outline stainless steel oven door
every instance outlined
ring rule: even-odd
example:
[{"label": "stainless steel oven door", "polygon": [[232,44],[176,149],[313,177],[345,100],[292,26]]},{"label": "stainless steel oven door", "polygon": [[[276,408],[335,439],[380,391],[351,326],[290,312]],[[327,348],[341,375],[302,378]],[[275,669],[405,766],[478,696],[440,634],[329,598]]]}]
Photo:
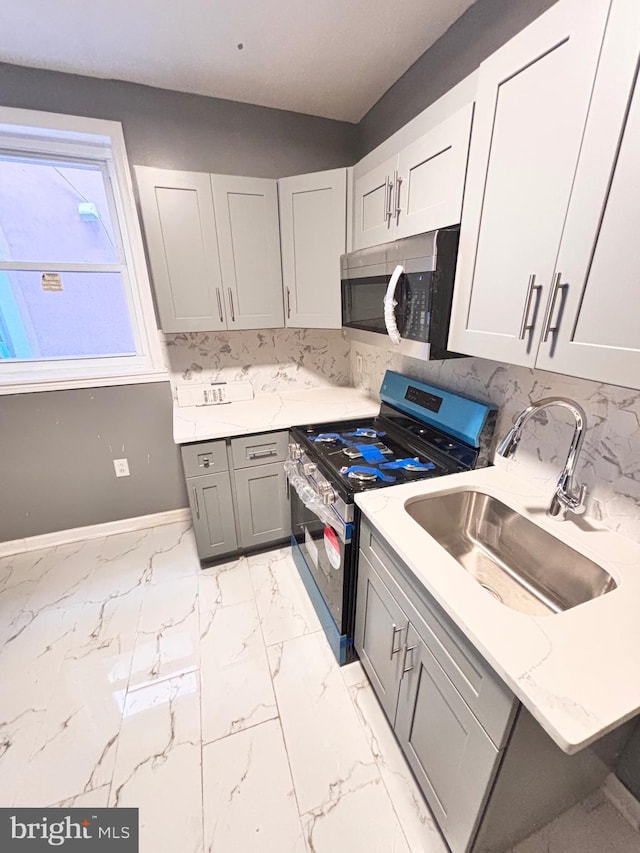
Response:
[{"label": "stainless steel oven door", "polygon": [[348,614],[345,611],[345,576],[352,557],[351,532],[352,524],[340,525],[336,520],[335,525],[329,522],[325,514],[320,510],[321,502],[317,504],[308,500],[304,503],[293,484],[290,495],[291,501],[292,534],[312,576],[333,618],[340,633],[345,633]]}]

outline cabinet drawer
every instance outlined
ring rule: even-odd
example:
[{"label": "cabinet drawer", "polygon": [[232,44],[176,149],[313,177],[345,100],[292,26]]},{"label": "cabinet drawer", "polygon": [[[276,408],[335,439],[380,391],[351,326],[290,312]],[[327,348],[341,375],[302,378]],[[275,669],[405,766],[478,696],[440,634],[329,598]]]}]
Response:
[{"label": "cabinet drawer", "polygon": [[399,559],[388,545],[363,520],[361,529],[360,548],[399,604],[444,672],[498,748],[506,741],[517,701],[512,693],[417,580],[414,575]]},{"label": "cabinet drawer", "polygon": [[225,440],[220,441],[206,442],[182,446],[182,458],[185,476],[190,477],[220,472],[228,470],[228,464]]},{"label": "cabinet drawer", "polygon": [[240,437],[232,439],[231,443],[234,468],[239,469],[274,462],[285,461],[288,450],[288,432],[271,433]]}]

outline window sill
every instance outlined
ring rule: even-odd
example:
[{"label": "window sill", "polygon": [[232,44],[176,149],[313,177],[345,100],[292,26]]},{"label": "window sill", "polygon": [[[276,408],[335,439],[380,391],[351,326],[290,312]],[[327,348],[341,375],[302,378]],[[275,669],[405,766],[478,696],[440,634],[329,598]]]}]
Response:
[{"label": "window sill", "polygon": [[166,369],[139,373],[85,377],[53,377],[45,381],[27,381],[21,379],[11,382],[0,384],[0,395],[20,394],[53,391],[148,383],[169,381],[169,375]]}]

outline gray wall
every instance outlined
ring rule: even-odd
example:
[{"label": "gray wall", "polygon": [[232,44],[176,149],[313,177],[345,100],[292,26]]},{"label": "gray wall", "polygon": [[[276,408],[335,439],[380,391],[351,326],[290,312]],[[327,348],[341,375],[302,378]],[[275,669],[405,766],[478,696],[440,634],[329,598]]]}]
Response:
[{"label": "gray wall", "polygon": [[[179,456],[172,442],[172,403],[168,383],[147,384],[27,394],[0,398],[0,481],[1,485],[0,541],[178,508],[187,505],[186,494]],[[128,458],[131,475],[127,478],[115,478],[112,459]]]},{"label": "gray wall", "polygon": [[154,88],[120,81],[97,79],[0,63],[0,104],[10,106],[122,121],[130,163],[139,165],[261,177],[280,177],[349,165],[355,161],[357,128],[352,124],[279,110]]},{"label": "gray wall", "polygon": [[556,0],[477,0],[444,34],[430,49],[426,51],[365,115],[358,126],[358,160],[417,115],[478,67],[482,61],[556,2]]},{"label": "gray wall", "polygon": [[[169,382],[0,397],[0,541],[187,506],[179,453],[172,440],[171,395]],[[350,124],[276,110],[122,83],[0,64],[0,105],[96,117],[122,121],[130,163],[188,170],[275,177],[348,165],[354,161],[356,128]],[[131,477],[116,480],[111,459],[128,457]]]}]

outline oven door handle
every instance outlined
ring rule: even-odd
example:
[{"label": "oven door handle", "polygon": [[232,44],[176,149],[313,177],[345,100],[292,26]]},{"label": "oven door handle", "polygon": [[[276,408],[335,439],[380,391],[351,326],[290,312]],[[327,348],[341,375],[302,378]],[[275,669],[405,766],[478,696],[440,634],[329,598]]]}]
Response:
[{"label": "oven door handle", "polygon": [[398,304],[395,298],[396,287],[400,278],[405,271],[403,266],[399,264],[395,268],[391,276],[383,302],[384,308],[384,318],[387,331],[391,341],[395,344],[399,344],[401,339],[400,333],[398,329],[395,314],[395,308]]},{"label": "oven door handle", "polygon": [[327,505],[297,469],[296,463],[288,459],[284,464],[285,474],[291,486],[305,507],[311,511],[319,520],[333,529],[343,544],[348,544],[351,540],[352,525],[343,521],[335,512],[331,505]]}]

